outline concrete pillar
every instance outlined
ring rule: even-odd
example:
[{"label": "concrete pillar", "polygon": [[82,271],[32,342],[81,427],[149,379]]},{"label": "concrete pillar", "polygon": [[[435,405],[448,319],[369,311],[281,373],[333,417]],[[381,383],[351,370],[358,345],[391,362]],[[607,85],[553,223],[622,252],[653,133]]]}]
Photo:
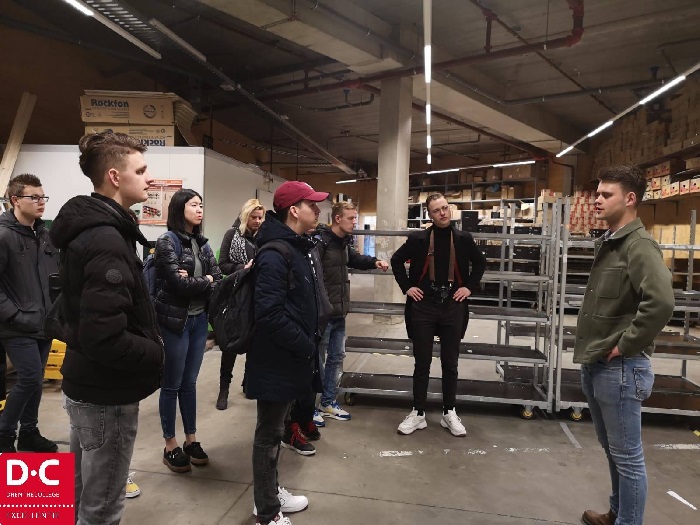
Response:
[{"label": "concrete pillar", "polygon": [[[382,81],[381,86],[377,197],[377,230],[402,230],[407,228],[407,212],[411,134],[413,78],[401,78]],[[379,302],[392,303],[402,303],[406,300],[392,277],[375,276],[374,301]],[[405,237],[376,237],[376,254],[378,258],[388,261],[395,250],[405,241]],[[375,316],[375,320],[382,322],[402,322],[403,317],[389,319],[385,316]]]}]

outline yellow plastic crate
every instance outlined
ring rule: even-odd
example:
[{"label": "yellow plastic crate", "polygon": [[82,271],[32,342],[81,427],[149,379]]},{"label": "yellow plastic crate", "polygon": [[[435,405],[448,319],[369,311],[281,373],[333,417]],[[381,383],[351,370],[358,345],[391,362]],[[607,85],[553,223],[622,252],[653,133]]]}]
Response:
[{"label": "yellow plastic crate", "polygon": [[54,339],[50,351],[45,369],[44,379],[61,380],[62,378],[60,371],[65,355],[66,349],[66,345],[64,342]]}]

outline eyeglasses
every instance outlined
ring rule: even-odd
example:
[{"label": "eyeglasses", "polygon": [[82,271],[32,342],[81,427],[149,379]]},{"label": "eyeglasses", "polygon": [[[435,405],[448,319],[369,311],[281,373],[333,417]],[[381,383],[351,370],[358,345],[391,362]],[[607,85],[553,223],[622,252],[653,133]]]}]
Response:
[{"label": "eyeglasses", "polygon": [[18,198],[26,198],[31,199],[31,201],[35,203],[39,203],[41,201],[46,202],[49,200],[49,196],[28,195],[15,196]]}]

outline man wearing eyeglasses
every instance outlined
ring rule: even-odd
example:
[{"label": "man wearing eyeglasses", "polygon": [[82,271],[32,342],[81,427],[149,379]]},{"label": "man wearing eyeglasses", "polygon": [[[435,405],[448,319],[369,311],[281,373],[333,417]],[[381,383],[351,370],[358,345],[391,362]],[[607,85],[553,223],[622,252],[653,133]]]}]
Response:
[{"label": "man wearing eyeglasses", "polygon": [[[48,231],[41,219],[48,198],[44,193],[39,177],[29,174],[23,174],[11,179],[7,193],[13,207],[0,216],[0,338],[8,356],[17,373],[17,380],[8,397],[4,410],[0,416],[0,452],[57,452],[57,445],[40,434],[38,427],[38,410],[42,394],[43,377],[51,342],[43,333],[44,317],[51,304],[49,292],[49,275],[58,271],[58,252],[50,242]],[[15,435],[19,424],[19,436]]]}]

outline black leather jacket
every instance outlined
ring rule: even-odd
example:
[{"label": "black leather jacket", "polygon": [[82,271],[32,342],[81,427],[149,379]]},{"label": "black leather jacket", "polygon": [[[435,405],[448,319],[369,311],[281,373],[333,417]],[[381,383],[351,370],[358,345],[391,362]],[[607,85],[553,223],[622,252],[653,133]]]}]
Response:
[{"label": "black leather jacket", "polygon": [[[166,329],[179,334],[183,332],[187,320],[189,305],[193,298],[204,297],[207,301],[211,295],[215,283],[221,280],[222,276],[214,254],[205,237],[199,235],[194,238],[180,232],[175,232],[181,243],[181,251],[179,255],[171,238],[167,235],[163,235],[156,241],[155,262],[157,278],[163,284],[155,299],[155,307],[159,324]],[[202,265],[203,276],[194,277],[195,264],[193,251],[191,245],[192,239],[195,239],[199,247],[199,258]],[[177,274],[180,269],[188,271],[188,277],[184,277]],[[212,275],[215,282],[211,283],[205,275]]]}]

